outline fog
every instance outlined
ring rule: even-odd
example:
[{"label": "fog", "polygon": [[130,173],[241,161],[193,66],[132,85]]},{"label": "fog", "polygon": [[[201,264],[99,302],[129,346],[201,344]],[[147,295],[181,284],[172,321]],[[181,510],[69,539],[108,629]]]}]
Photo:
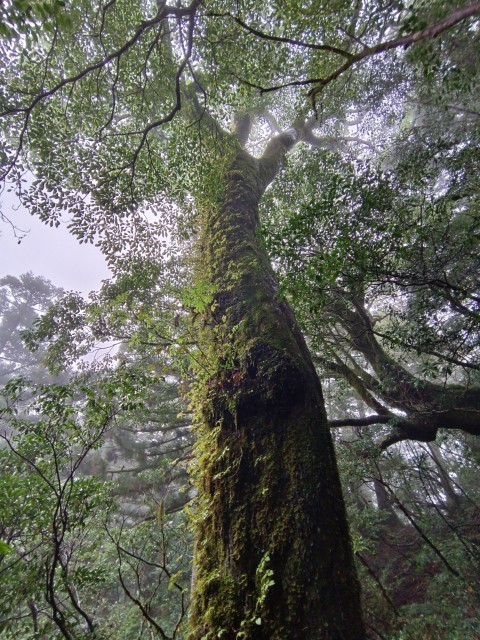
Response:
[{"label": "fog", "polygon": [[103,257],[98,248],[92,245],[80,244],[68,231],[66,223],[57,228],[48,226],[32,216],[24,209],[17,205],[11,194],[3,193],[0,199],[1,212],[12,222],[16,230],[6,221],[0,221],[0,277],[7,275],[18,275],[30,271],[37,275],[41,275],[48,279],[56,286],[69,290],[79,291],[84,295],[91,291],[99,288],[102,280],[109,277],[110,273]]}]

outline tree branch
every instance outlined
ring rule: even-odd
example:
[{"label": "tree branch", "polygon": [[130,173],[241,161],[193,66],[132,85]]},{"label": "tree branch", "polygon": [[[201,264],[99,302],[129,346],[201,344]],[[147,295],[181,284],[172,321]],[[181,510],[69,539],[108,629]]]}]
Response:
[{"label": "tree branch", "polygon": [[387,415],[372,415],[361,418],[348,418],[333,420],[329,420],[328,424],[330,428],[354,427],[358,427],[389,423],[392,419],[398,419],[398,417],[392,414]]},{"label": "tree branch", "polygon": [[389,419],[391,415],[387,408],[385,407],[372,395],[371,390],[368,389],[364,381],[361,380],[346,364],[339,362],[324,361],[317,358],[315,360],[319,361],[327,367],[332,372],[340,374],[356,392],[362,401],[368,406],[379,414],[385,416]]},{"label": "tree branch", "polygon": [[[65,87],[72,86],[93,72],[101,69],[116,61],[139,41],[142,35],[156,25],[161,23],[167,18],[171,16],[178,18],[189,17],[190,21],[189,46],[189,56],[191,52],[192,43],[193,19],[201,0],[193,0],[190,6],[182,9],[165,5],[154,18],[142,22],[129,40],[113,52],[100,60],[86,67],[76,74],[63,79],[55,84],[52,88],[39,92],[27,107],[18,107],[7,109],[0,113],[0,118],[23,113],[24,121],[19,137],[18,146],[14,158],[0,177],[0,181],[5,180],[15,164],[23,148],[23,144],[32,112],[40,103],[53,96]],[[176,77],[176,103],[171,112],[163,118],[151,123],[144,129],[139,146],[134,154],[133,165],[145,143],[148,134],[151,130],[172,120],[175,115],[180,108],[180,79],[189,57],[185,57],[180,64]],[[133,164],[130,163],[121,169],[127,168]]]},{"label": "tree branch", "polygon": [[250,34],[265,40],[282,43],[309,49],[328,52],[350,59],[354,56],[347,51],[331,45],[306,43],[298,40],[285,37],[271,35],[257,29],[247,24],[239,18],[228,12],[224,13],[211,12],[206,14],[207,16],[216,17],[229,17]]},{"label": "tree branch", "polygon": [[390,40],[384,41],[372,47],[366,47],[357,54],[347,54],[348,58],[345,62],[329,75],[321,78],[311,78],[303,80],[298,80],[271,87],[263,87],[242,79],[246,85],[259,90],[261,94],[278,91],[288,87],[316,85],[308,93],[315,110],[316,98],[322,90],[356,64],[364,60],[399,47],[407,47],[420,41],[436,37],[464,20],[480,13],[480,0],[472,4],[455,9],[451,14],[442,20],[421,30]]}]

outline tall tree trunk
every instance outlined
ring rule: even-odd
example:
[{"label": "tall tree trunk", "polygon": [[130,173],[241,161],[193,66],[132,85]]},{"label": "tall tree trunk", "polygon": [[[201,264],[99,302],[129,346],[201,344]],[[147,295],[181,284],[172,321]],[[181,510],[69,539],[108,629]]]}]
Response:
[{"label": "tall tree trunk", "polygon": [[254,158],[241,149],[226,174],[224,198],[205,212],[204,233],[199,254],[200,271],[216,291],[204,315],[200,348],[206,372],[197,389],[201,425],[198,449],[199,508],[196,517],[197,535],[194,588],[190,638],[270,640],[359,640],[365,637],[360,611],[360,599],[335,456],[326,418],[319,380],[290,307],[276,297],[277,283],[268,258],[257,236],[259,199],[279,169],[285,152],[298,140],[293,129],[272,141],[261,159]]}]

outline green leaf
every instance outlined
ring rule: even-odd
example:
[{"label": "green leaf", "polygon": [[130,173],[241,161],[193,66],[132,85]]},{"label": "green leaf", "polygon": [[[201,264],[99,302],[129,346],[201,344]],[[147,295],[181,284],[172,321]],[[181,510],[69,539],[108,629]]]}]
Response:
[{"label": "green leaf", "polygon": [[4,556],[5,556],[12,552],[12,547],[8,544],[0,540],[0,554]]}]

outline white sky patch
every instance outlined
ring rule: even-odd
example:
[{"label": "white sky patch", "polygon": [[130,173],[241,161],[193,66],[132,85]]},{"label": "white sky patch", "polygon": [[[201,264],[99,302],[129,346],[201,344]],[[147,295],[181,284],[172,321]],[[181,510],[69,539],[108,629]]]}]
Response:
[{"label": "white sky patch", "polygon": [[3,192],[0,201],[1,210],[10,221],[20,229],[28,232],[19,244],[12,228],[6,223],[0,223],[0,277],[7,275],[18,275],[30,271],[37,275],[41,275],[50,280],[55,286],[70,290],[78,291],[85,295],[90,291],[98,289],[102,280],[109,278],[111,274],[99,249],[93,245],[80,243],[68,231],[65,223],[56,228],[43,223],[21,207],[13,194]]}]

